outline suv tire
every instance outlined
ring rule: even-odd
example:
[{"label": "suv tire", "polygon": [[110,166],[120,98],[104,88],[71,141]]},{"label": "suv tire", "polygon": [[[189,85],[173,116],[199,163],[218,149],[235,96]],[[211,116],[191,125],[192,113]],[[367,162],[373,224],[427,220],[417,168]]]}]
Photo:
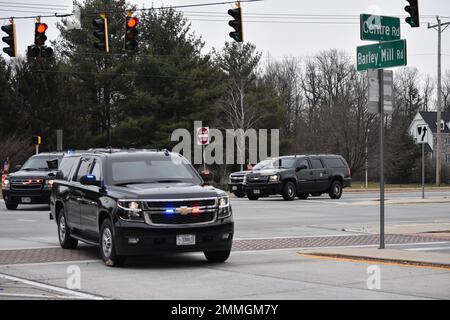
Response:
[{"label": "suv tire", "polygon": [[100,242],[99,247],[101,256],[106,265],[110,267],[119,267],[123,266],[125,261],[126,257],[117,255],[116,250],[116,245],[113,228],[111,223],[109,219],[105,219],[102,223],[100,230]]},{"label": "suv tire", "polygon": [[255,201],[259,199],[259,197],[254,195],[247,195],[247,198],[250,200]]},{"label": "suv tire", "polygon": [[282,193],[283,199],[287,201],[291,201],[295,199],[296,194],[296,190],[295,185],[292,181],[289,181],[284,184]]},{"label": "suv tire", "polygon": [[76,248],[78,244],[78,240],[71,237],[70,231],[68,226],[67,225],[67,221],[65,216],[64,209],[60,209],[59,211],[58,218],[58,237],[60,245],[63,249],[74,249]]},{"label": "suv tire", "polygon": [[206,258],[209,262],[218,263],[224,262],[229,258],[231,251],[231,249],[227,249],[229,250],[217,251],[204,251],[204,254]]},{"label": "suv tire", "polygon": [[5,201],[5,205],[8,210],[16,210],[18,206],[18,203],[16,202],[9,202]]},{"label": "suv tire", "polygon": [[341,198],[343,189],[342,188],[342,184],[340,181],[336,180],[335,179],[332,183],[330,190],[329,195],[331,199],[337,199]]}]

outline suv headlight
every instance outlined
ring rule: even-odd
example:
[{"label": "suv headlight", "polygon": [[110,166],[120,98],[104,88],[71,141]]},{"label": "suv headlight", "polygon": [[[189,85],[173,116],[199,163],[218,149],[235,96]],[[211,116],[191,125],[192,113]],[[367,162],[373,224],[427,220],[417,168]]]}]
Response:
[{"label": "suv headlight", "polygon": [[119,217],[125,220],[135,221],[139,221],[143,222],[144,220],[143,212],[142,208],[142,204],[141,202],[133,201],[127,201],[119,200],[117,204],[118,208],[119,208],[118,213]]},{"label": "suv headlight", "polygon": [[9,189],[10,187],[10,183],[9,179],[5,178],[2,182],[2,188],[5,189]]},{"label": "suv headlight", "polygon": [[279,175],[272,175],[270,176],[269,177],[269,181],[272,182],[278,182],[280,179]]},{"label": "suv headlight", "polygon": [[219,197],[218,200],[218,207],[219,205],[218,214],[218,218],[225,218],[231,216],[231,212],[232,213],[229,201],[229,197],[227,196],[223,196],[225,197]]},{"label": "suv headlight", "polygon": [[243,179],[242,184],[246,184],[247,178],[246,174]]},{"label": "suv headlight", "polygon": [[54,181],[55,180],[50,179],[49,180],[45,180],[45,187],[50,188],[52,188]]}]

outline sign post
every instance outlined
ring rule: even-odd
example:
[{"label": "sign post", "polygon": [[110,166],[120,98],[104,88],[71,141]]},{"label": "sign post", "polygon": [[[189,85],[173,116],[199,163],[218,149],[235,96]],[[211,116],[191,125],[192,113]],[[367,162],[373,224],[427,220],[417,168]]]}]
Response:
[{"label": "sign post", "polygon": [[[368,70],[369,89],[368,110],[372,113],[379,113],[380,149],[380,242],[379,249],[385,249],[385,190],[384,167],[384,125],[385,113],[392,113],[393,105],[392,91],[393,81],[393,75],[392,71],[385,71],[382,69],[399,66],[405,66],[407,63],[407,55],[406,40],[400,40],[400,19],[395,17],[379,16],[365,14],[361,14],[360,18],[360,36],[361,40],[381,41],[377,44],[374,44],[357,47],[357,71],[363,71]],[[377,71],[371,69],[378,69],[378,73]]]},{"label": "sign post", "polygon": [[209,144],[210,142],[209,127],[199,127],[201,128],[197,128],[197,144],[202,146],[203,169],[204,171],[206,168],[206,161],[205,157],[204,146]]},{"label": "sign post", "polygon": [[425,161],[424,159],[425,155],[424,148],[426,143],[428,143],[428,138],[429,140],[428,134],[428,130],[426,125],[422,125],[424,126],[418,126],[417,129],[417,140],[416,138],[417,143],[421,144],[422,146],[422,199],[426,198],[425,197],[425,186],[424,188],[425,182]]}]

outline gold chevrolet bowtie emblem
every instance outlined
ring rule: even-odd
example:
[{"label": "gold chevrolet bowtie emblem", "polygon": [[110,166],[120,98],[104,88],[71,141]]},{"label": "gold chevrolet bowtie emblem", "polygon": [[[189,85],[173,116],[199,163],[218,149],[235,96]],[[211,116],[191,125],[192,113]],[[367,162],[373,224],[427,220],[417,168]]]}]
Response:
[{"label": "gold chevrolet bowtie emblem", "polygon": [[187,207],[183,206],[184,207],[177,208],[177,212],[182,215],[187,215],[191,213],[192,213],[192,208]]}]

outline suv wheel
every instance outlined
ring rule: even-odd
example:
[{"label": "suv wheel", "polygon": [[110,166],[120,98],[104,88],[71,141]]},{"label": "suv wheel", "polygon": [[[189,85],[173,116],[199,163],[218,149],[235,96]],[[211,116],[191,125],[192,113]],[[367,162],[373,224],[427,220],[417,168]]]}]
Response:
[{"label": "suv wheel", "polygon": [[254,195],[247,195],[247,198],[250,200],[255,201],[259,199],[259,197]]},{"label": "suv wheel", "polygon": [[331,188],[329,194],[330,198],[333,199],[337,199],[341,198],[342,194],[342,184],[340,181],[336,180],[332,182]]},{"label": "suv wheel", "polygon": [[5,205],[8,210],[16,210],[18,206],[18,203],[16,202],[9,202],[5,201]]},{"label": "suv wheel", "polygon": [[205,251],[204,254],[207,260],[211,262],[218,263],[224,262],[228,259],[230,255],[231,249],[227,249],[229,250],[217,251]]},{"label": "suv wheel", "polygon": [[64,209],[60,209],[58,217],[58,237],[60,244],[61,247],[65,249],[74,249],[76,248],[78,244],[78,240],[71,237],[69,228],[67,224],[65,216]]},{"label": "suv wheel", "polygon": [[245,193],[244,193],[237,192],[233,194],[238,198],[241,198],[245,197]]},{"label": "suv wheel", "polygon": [[298,193],[298,195],[297,195],[299,199],[306,200],[308,198],[309,194],[307,193]]},{"label": "suv wheel", "polygon": [[115,241],[113,230],[109,219],[105,219],[102,224],[100,232],[100,252],[103,260],[107,266],[112,267],[122,267],[125,261],[125,256],[120,256],[116,254]]},{"label": "suv wheel", "polygon": [[294,200],[296,195],[296,191],[294,183],[290,181],[289,181],[285,183],[283,187],[282,195],[284,199],[285,200],[290,201]]}]

